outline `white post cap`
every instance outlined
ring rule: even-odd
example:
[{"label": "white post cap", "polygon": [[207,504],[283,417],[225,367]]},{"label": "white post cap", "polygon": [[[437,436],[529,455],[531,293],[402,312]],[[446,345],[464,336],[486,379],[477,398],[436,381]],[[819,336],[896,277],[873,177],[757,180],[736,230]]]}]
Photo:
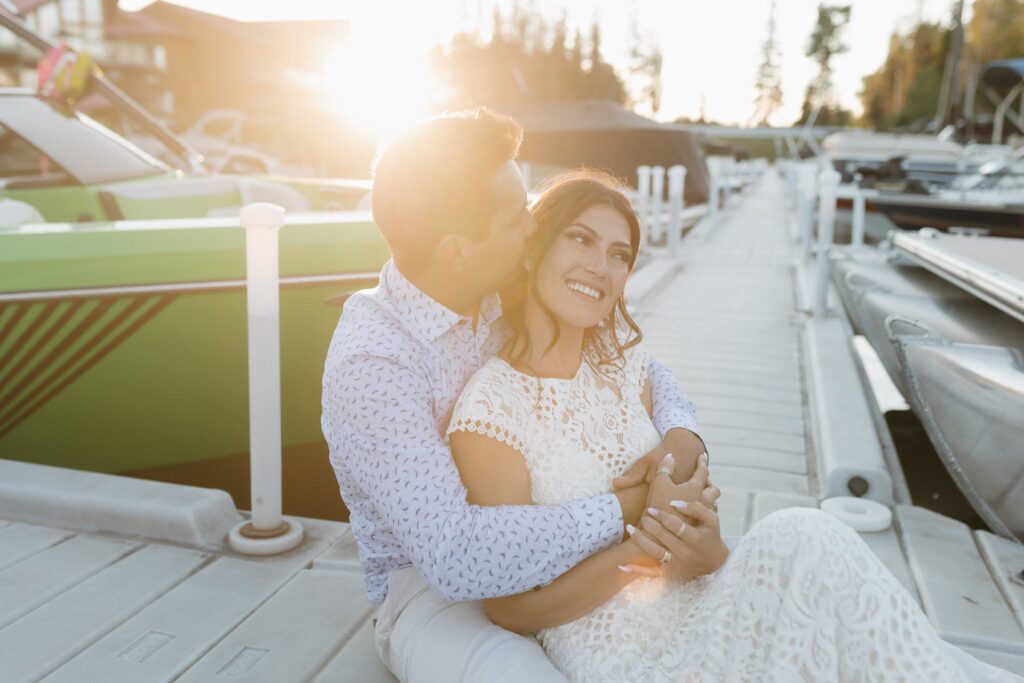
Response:
[{"label": "white post cap", "polygon": [[285,209],[275,204],[259,202],[242,207],[239,214],[241,226],[245,228],[261,228],[280,229],[285,223]]}]

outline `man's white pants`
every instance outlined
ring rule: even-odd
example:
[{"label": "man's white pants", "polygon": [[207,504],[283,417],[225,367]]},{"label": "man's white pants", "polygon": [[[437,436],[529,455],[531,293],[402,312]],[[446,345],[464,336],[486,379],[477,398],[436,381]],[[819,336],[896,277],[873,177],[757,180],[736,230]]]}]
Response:
[{"label": "man's white pants", "polygon": [[566,683],[566,679],[557,671],[533,637],[521,636],[494,625],[479,602],[448,602],[430,588],[413,567],[389,573],[387,596],[378,614],[375,626],[376,646],[382,660],[402,683],[463,683],[492,682]]}]

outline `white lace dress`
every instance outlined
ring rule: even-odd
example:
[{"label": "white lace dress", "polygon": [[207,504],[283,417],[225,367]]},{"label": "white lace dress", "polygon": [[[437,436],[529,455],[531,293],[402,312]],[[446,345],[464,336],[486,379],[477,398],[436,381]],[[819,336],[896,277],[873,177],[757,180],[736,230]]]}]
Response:
[{"label": "white lace dress", "polygon": [[[773,513],[754,526],[737,544],[725,565],[715,574],[691,580],[639,578],[593,612],[571,623],[540,631],[536,636],[555,665],[572,681],[716,681],[905,681],[1022,680],[980,662],[942,641],[911,597],[853,531],[819,510],[794,509]],[[469,382],[455,408],[448,431],[472,431],[496,438],[522,453],[530,474],[533,502],[552,505],[611,490],[611,480],[660,440],[640,401],[647,362],[641,346],[628,351],[626,367],[609,379],[584,362],[575,379],[539,379],[520,373],[499,358],[491,359]]]}]

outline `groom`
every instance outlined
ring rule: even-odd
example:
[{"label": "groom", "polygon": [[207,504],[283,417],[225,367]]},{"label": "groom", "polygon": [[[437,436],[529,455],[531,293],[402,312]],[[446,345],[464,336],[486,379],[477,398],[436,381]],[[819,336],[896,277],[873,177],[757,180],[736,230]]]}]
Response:
[{"label": "groom", "polygon": [[476,600],[523,592],[548,583],[594,553],[623,539],[624,525],[637,523],[646,502],[649,482],[665,452],[676,455],[676,480],[688,479],[704,446],[696,434],[695,410],[667,369],[653,361],[648,370],[654,397],[654,420],[665,440],[617,481],[617,491],[557,506],[471,506],[443,436],[454,404],[466,381],[508,339],[496,290],[517,274],[525,242],[535,228],[516,158],[522,132],[513,120],[482,110],[431,119],[403,133],[382,152],[375,169],[372,213],[394,256],[381,270],[379,287],[354,294],[348,301],[329,348],[323,381],[322,427],[359,550],[370,601],[383,602],[375,624],[378,649],[385,663],[402,681],[563,681],[535,640],[493,626]]}]

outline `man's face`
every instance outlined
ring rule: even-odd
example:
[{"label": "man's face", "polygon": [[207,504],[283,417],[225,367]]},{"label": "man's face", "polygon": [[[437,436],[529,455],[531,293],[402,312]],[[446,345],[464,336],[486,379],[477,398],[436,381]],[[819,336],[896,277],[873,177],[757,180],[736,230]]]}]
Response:
[{"label": "man's face", "polygon": [[471,274],[475,282],[479,283],[483,292],[493,291],[505,284],[519,272],[526,239],[535,231],[536,224],[528,208],[526,186],[518,167],[511,159],[491,178],[491,196],[495,210],[482,238],[472,245]]}]

